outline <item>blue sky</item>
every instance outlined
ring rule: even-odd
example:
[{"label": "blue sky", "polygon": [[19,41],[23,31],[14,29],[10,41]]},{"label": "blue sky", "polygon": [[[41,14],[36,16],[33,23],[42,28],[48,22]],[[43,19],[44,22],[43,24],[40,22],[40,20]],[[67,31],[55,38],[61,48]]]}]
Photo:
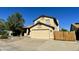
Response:
[{"label": "blue sky", "polygon": [[77,7],[71,7],[73,8],[69,7],[18,7],[20,8],[16,7],[17,8],[13,7],[12,8],[10,7],[2,7],[4,8],[0,7],[0,17],[1,19],[5,19],[5,21],[8,17],[10,15],[16,12],[18,12],[22,14],[24,19],[25,19],[25,24],[26,26],[31,25],[33,24],[33,20],[34,20],[41,15],[52,16],[58,19],[59,20],[59,24],[60,28],[64,28],[69,30],[70,28],[70,26],[72,23],[79,22],[79,8]]}]

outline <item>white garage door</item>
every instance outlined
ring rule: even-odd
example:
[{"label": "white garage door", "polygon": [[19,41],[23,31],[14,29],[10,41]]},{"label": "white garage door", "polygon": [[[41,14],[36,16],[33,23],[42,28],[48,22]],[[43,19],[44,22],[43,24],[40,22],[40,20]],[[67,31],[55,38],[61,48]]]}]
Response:
[{"label": "white garage door", "polygon": [[49,30],[47,29],[43,29],[45,30],[32,30],[31,33],[31,38],[44,39],[49,39]]}]

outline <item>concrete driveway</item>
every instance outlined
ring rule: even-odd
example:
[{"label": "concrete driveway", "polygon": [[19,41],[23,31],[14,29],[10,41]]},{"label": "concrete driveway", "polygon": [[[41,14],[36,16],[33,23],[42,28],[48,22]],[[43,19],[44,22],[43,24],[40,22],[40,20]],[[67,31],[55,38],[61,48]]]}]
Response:
[{"label": "concrete driveway", "polygon": [[26,37],[14,37],[16,38],[11,39],[13,38],[6,40],[0,40],[0,50],[3,51],[78,51],[79,49],[79,43],[77,41],[73,42],[69,41],[63,41],[49,40],[37,39],[33,39]]}]

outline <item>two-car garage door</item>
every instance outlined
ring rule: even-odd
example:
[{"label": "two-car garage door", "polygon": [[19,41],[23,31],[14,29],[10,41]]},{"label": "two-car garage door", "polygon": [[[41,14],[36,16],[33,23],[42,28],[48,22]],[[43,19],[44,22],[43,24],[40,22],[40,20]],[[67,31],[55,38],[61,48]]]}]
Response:
[{"label": "two-car garage door", "polygon": [[50,33],[48,29],[36,29],[32,30],[30,34],[31,36],[31,38],[42,39],[49,39],[50,37]]}]

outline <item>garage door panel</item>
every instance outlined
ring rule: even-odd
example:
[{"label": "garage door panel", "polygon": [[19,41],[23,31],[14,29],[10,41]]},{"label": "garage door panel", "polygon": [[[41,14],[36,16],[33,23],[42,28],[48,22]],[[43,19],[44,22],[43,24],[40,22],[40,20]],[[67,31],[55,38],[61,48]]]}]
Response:
[{"label": "garage door panel", "polygon": [[49,30],[32,30],[31,33],[31,38],[44,39],[49,39]]}]

